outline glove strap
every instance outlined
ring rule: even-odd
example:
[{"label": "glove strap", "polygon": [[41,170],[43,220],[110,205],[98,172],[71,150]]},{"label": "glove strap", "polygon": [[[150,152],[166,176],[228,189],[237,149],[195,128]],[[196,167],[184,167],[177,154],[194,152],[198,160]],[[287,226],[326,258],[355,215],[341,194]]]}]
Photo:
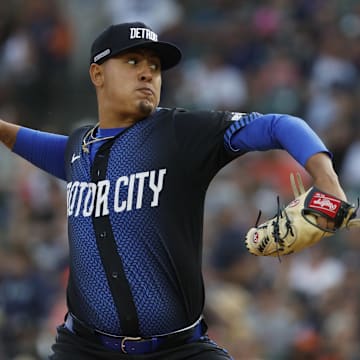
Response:
[{"label": "glove strap", "polygon": [[[309,193],[306,198],[304,204],[304,209],[302,210],[302,214],[307,221],[313,225],[324,231],[330,232],[334,232],[342,225],[343,221],[352,205],[345,202],[329,194],[325,193],[314,187]],[[325,229],[312,222],[306,215],[309,214],[317,214],[324,217],[334,221],[334,229]]]}]

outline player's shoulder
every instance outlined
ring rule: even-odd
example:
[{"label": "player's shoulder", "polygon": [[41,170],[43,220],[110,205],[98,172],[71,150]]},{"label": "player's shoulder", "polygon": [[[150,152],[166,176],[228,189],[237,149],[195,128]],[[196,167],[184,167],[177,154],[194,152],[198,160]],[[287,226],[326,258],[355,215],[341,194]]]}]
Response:
[{"label": "player's shoulder", "polygon": [[178,107],[170,108],[163,107],[159,107],[157,110],[159,116],[164,115],[168,115],[172,117],[177,120],[199,120],[203,119],[206,120],[215,119],[231,121],[234,114],[239,114],[230,111],[199,109],[191,109]]},{"label": "player's shoulder", "polygon": [[245,126],[249,123],[262,116],[262,114],[255,112],[239,112],[224,110],[189,109],[176,107],[177,108],[158,108],[157,111],[159,117],[163,116],[167,120],[171,119],[176,126],[184,129],[194,128],[196,129],[200,127],[214,128],[220,128],[225,129],[230,128],[236,131]]}]

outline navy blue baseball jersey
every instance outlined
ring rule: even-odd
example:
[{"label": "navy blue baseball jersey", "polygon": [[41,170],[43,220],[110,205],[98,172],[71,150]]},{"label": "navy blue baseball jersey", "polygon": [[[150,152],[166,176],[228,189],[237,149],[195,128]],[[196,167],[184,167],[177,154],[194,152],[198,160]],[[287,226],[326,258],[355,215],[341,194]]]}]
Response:
[{"label": "navy blue baseball jersey", "polygon": [[[81,145],[88,128],[78,130],[69,138],[66,161],[70,250],[71,273],[69,290],[69,307],[74,314],[92,326],[106,332],[120,334],[125,331],[116,307],[116,300],[110,284],[117,269],[108,270],[112,274],[107,274],[103,263],[110,258],[101,258],[97,236],[97,219],[106,218],[108,223],[99,230],[106,233],[112,232],[111,238],[115,245],[131,295],[138,320],[140,334],[144,336],[165,333],[187,326],[195,321],[202,312],[204,301],[201,260],[203,211],[205,195],[209,182],[220,169],[237,155],[224,147],[224,135],[233,114],[229,112],[188,112],[181,110],[162,109],[151,116],[137,123],[119,135],[113,140],[102,145],[98,151],[102,164],[107,163],[107,167],[96,170],[105,172],[100,179],[94,179],[92,169],[96,165],[97,159],[92,163],[89,154],[84,152]],[[103,233],[100,242],[110,241]],[[101,154],[104,146],[110,149]]]}]

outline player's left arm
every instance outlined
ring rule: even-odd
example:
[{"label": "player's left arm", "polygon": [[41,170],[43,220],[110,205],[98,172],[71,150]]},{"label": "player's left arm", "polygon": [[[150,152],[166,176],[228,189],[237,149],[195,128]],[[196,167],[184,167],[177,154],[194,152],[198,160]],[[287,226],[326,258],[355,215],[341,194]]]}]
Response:
[{"label": "player's left arm", "polygon": [[331,154],[319,137],[302,119],[290,116],[272,114],[259,116],[247,123],[238,130],[224,139],[229,141],[225,146],[232,151],[243,153],[254,150],[284,149],[291,155],[303,166],[312,177],[314,186],[305,192],[301,179],[298,175],[298,189],[294,175],[291,179],[295,199],[285,207],[281,206],[279,199],[275,216],[259,225],[258,223],[247,232],[245,242],[250,253],[263,256],[278,256],[297,252],[318,242],[325,237],[331,236],[340,229],[360,225],[359,219],[354,219],[357,209],[353,204],[347,203],[345,194],[340,184],[332,163]]},{"label": "player's left arm", "polygon": [[311,176],[316,187],[341,199],[346,201],[346,196],[340,185],[337,175],[334,170],[330,152],[320,138],[310,127],[305,121],[300,118],[288,115],[280,114],[257,114],[251,121],[237,131],[235,127],[233,132],[229,138],[227,146],[233,151],[244,153],[251,151],[263,151],[273,149],[282,149],[286,151],[299,163],[304,167]]}]

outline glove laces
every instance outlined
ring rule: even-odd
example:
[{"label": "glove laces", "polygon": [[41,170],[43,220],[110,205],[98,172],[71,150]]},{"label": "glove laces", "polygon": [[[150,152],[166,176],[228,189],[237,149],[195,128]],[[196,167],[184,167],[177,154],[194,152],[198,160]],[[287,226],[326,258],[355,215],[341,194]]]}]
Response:
[{"label": "glove laces", "polygon": [[[280,251],[283,250],[284,243],[284,239],[286,238],[289,233],[293,236],[294,236],[294,232],[292,227],[290,218],[289,218],[285,208],[280,206],[280,200],[278,195],[277,198],[277,210],[276,214],[275,219],[272,223],[273,227],[272,235],[274,236],[274,240],[276,244],[276,245],[277,256],[280,263],[281,261]],[[285,215],[286,220],[285,224],[286,232],[281,238],[280,231],[280,225],[279,227],[280,218],[283,218],[283,215]]]}]

